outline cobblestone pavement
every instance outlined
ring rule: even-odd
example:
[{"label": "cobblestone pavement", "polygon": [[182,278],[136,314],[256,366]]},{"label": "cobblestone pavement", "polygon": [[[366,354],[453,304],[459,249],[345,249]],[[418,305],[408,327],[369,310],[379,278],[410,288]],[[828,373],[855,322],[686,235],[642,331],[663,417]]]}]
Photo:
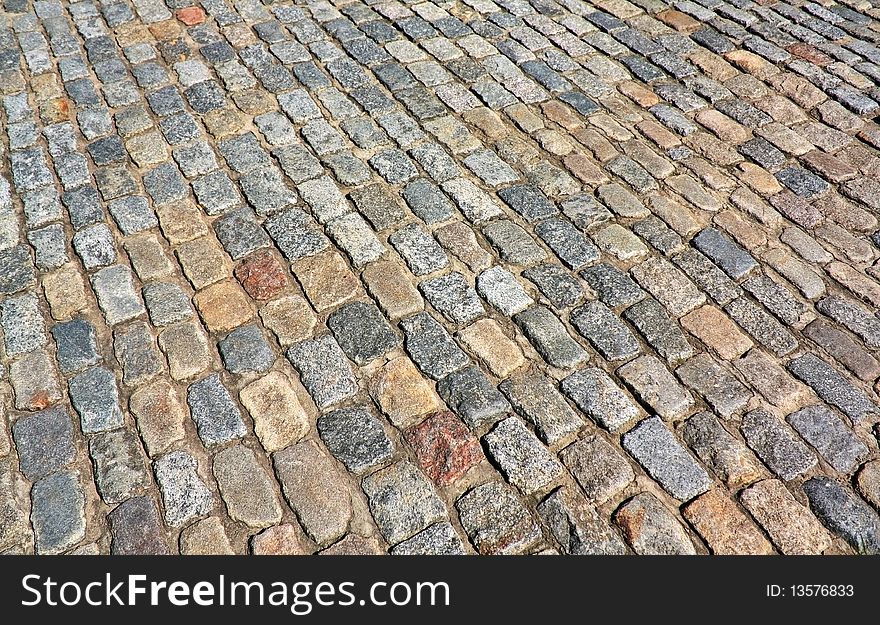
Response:
[{"label": "cobblestone pavement", "polygon": [[3,0],[0,60],[2,135],[0,181],[0,551],[46,553],[812,553],[880,553],[878,418],[880,267],[880,128],[872,122],[880,98],[880,1],[583,0],[348,1],[280,2],[193,0]]}]

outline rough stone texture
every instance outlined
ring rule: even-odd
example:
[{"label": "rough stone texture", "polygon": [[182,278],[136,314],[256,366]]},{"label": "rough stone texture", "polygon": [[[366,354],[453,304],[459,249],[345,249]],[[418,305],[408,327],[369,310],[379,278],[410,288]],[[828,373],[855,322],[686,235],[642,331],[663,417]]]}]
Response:
[{"label": "rough stone texture", "polygon": [[420,423],[405,432],[405,439],[413,450],[418,464],[428,477],[440,486],[447,486],[466,474],[469,469],[484,460],[484,455],[477,438],[471,434],[461,421],[448,411],[433,414]]},{"label": "rough stone texture", "polygon": [[31,520],[34,529],[36,553],[41,554],[57,554],[77,544],[85,536],[86,524],[84,505],[85,498],[80,485],[78,474],[73,472],[60,472],[47,476],[33,485]]},{"label": "rough stone texture", "polygon": [[466,554],[462,541],[450,523],[442,522],[430,526],[409,539],[398,544],[391,549],[390,553],[394,555],[462,555]]},{"label": "rough stone texture", "polygon": [[418,367],[427,375],[433,379],[440,379],[468,364],[469,360],[467,356],[458,346],[442,325],[428,313],[420,313],[402,320],[401,325],[405,335],[404,347]]},{"label": "rough stone texture", "polygon": [[410,537],[434,523],[443,519],[446,513],[446,508],[427,479],[413,464],[404,460],[372,474],[363,480],[363,488],[368,498],[370,509],[384,537],[390,544],[394,545]]},{"label": "rough stone texture", "polygon": [[765,476],[766,472],[755,456],[745,445],[726,430],[719,419],[709,412],[703,412],[693,416],[684,423],[681,429],[682,438],[700,459],[727,485],[731,488],[741,487]]},{"label": "rough stone texture", "polygon": [[456,336],[460,339],[464,347],[468,349],[484,362],[491,372],[499,378],[506,377],[519,368],[526,362],[521,348],[507,336],[499,324],[493,319],[482,319],[459,331]]},{"label": "rough stone texture", "polygon": [[814,389],[824,400],[840,409],[852,419],[857,421],[878,412],[878,406],[871,401],[868,397],[825,361],[811,354],[806,354],[798,358],[791,360],[788,364],[789,371]]},{"label": "rough stone texture", "polygon": [[880,516],[851,490],[825,477],[815,477],[804,483],[803,489],[815,514],[829,529],[846,540],[857,553],[871,555],[880,554]]},{"label": "rough stone texture", "polygon": [[101,367],[93,367],[71,378],[68,385],[72,404],[80,416],[82,430],[86,433],[94,433],[108,430],[121,426],[123,422],[123,416],[119,402],[119,395],[115,377],[112,372]]},{"label": "rough stone texture", "polygon": [[574,489],[560,488],[544,500],[537,508],[538,513],[566,554],[577,555],[622,555],[626,553],[626,548],[620,537],[601,519],[596,511]]},{"label": "rough stone texture", "polygon": [[681,524],[659,500],[649,493],[642,493],[632,498],[619,508],[615,514],[615,520],[622,530],[625,538],[635,552],[640,555],[694,555],[696,551],[693,544]]},{"label": "rough stone texture", "polygon": [[673,433],[656,416],[644,420],[622,437],[622,445],[671,495],[683,501],[689,500],[708,489],[712,482],[705,471],[675,437]]},{"label": "rough stone texture", "polygon": [[510,405],[504,397],[478,368],[473,365],[451,373],[437,384],[437,391],[444,402],[472,428],[496,421],[504,413],[510,409]]},{"label": "rough stone texture", "polygon": [[236,445],[225,449],[214,456],[213,465],[213,472],[231,519],[242,522],[251,527],[264,527],[276,524],[281,520],[282,511],[274,491],[271,481],[264,468],[260,466],[253,451],[242,445]]},{"label": "rough stone texture", "polygon": [[12,426],[12,432],[18,454],[21,472],[30,480],[36,480],[63,468],[73,460],[76,453],[73,444],[73,425],[71,415],[64,406],[56,406],[36,413],[19,418]]},{"label": "rough stone texture", "polygon": [[209,514],[214,507],[214,497],[197,472],[197,463],[194,457],[184,451],[174,451],[158,459],[153,466],[154,471],[164,505],[164,514],[166,523],[173,527],[182,525],[193,518]]},{"label": "rough stone texture", "polygon": [[374,304],[361,302],[354,302],[341,307],[329,316],[327,323],[343,351],[357,364],[364,365],[389,351],[397,346],[398,340],[379,310]]},{"label": "rough stone texture", "polygon": [[796,437],[794,433],[774,416],[762,410],[756,410],[746,414],[742,419],[741,430],[748,444],[768,466],[772,470],[784,480],[788,481],[806,472],[817,463],[817,459],[807,446]]},{"label": "rough stone texture", "polygon": [[545,487],[560,476],[563,471],[560,464],[517,417],[509,417],[498,424],[484,438],[490,455],[510,482],[526,493],[532,493]]},{"label": "rough stone texture", "polygon": [[[404,455],[434,479],[448,505],[479,484],[507,481],[498,463],[465,450],[515,412],[557,465],[570,445],[599,436],[624,459],[620,436],[647,415],[658,414],[716,478],[721,502],[771,474],[742,442],[740,414],[766,405],[782,427],[816,456],[818,464],[783,486],[801,502],[800,482],[817,474],[857,489],[869,504],[878,412],[880,157],[877,11],[871,2],[628,1],[576,2],[291,2],[33,2],[7,0],[0,15],[0,151],[8,166],[0,173],[0,389],[7,428],[0,427],[0,456],[12,463],[0,507],[0,551],[33,552],[32,485],[76,467],[87,535],[65,551],[101,554],[139,544],[126,523],[107,520],[131,500],[131,520],[144,519],[154,550],[228,553],[471,553],[505,516],[491,514],[465,531],[456,518],[443,517],[393,546],[382,539],[365,498],[356,492],[349,520],[322,529],[281,502],[277,473],[268,476],[283,511],[280,524],[246,531],[223,504],[169,525],[160,485],[134,479],[136,461],[182,452],[199,459],[203,479],[218,496],[209,465],[222,449],[244,444],[267,471],[274,455],[310,439],[328,458],[348,456],[342,444],[331,454],[312,424],[335,409],[371,403],[385,440],[353,473],[331,459],[348,487]],[[515,552],[575,552],[608,523],[625,498],[662,488],[650,473],[638,475],[591,513],[552,488],[576,489],[576,477],[567,473],[538,492],[511,494],[533,515],[545,499],[549,515],[528,523]],[[753,550],[754,541],[724,542],[732,518],[723,506],[717,518],[694,524],[710,551]],[[30,418],[69,405],[72,429],[28,428]],[[362,436],[357,424],[329,441]],[[840,537],[833,552],[856,550]],[[432,417],[449,408],[451,423]],[[603,447],[596,460],[613,463]]]},{"label": "rough stone texture", "polygon": [[693,357],[676,369],[676,374],[689,387],[700,393],[715,411],[724,417],[728,417],[746,405],[752,397],[752,393],[729,371],[716,361],[708,354],[704,353]]},{"label": "rough stone texture", "polygon": [[635,479],[635,475],[628,461],[602,435],[594,434],[583,438],[565,448],[560,454],[561,459],[573,475],[590,501],[596,505],[600,505],[618,495]]},{"label": "rough stone texture", "polygon": [[160,454],[185,435],[184,422],[186,415],[180,396],[174,387],[166,381],[159,380],[134,392],[130,398],[129,407],[137,422],[137,426],[148,454],[154,456]]},{"label": "rough stone texture", "polygon": [[744,357],[734,362],[735,367],[754,388],[769,402],[785,411],[791,411],[804,404],[809,396],[808,388],[789,375],[781,365],[764,352],[758,349],[753,349]]},{"label": "rough stone texture", "polygon": [[818,450],[821,456],[836,470],[842,473],[851,473],[868,454],[868,448],[845,423],[840,417],[824,406],[819,405],[805,408],[789,415],[787,419],[794,429],[809,443]]},{"label": "rough stone texture", "polygon": [[306,388],[319,408],[325,408],[355,394],[358,389],[357,382],[353,374],[351,367],[339,345],[330,335],[296,344],[288,349],[287,357],[300,372],[303,384]]},{"label": "rough stone texture", "polygon": [[831,537],[809,510],[797,501],[781,482],[768,478],[743,491],[740,497],[744,506],[767,532],[771,539],[783,554],[792,555],[818,555],[831,545]]},{"label": "rough stone texture", "polygon": [[97,489],[103,500],[109,504],[113,504],[122,502],[147,483],[147,474],[136,435],[126,429],[97,435],[89,441],[89,453],[94,463]]},{"label": "rough stone texture", "polygon": [[667,420],[672,420],[684,416],[694,404],[693,398],[689,392],[681,386],[659,360],[652,356],[641,356],[619,369],[618,374],[628,385],[632,387],[636,395],[653,408],[657,414]]},{"label": "rough stone texture", "polygon": [[730,498],[716,489],[703,494],[685,507],[682,512],[685,519],[694,526],[704,539],[713,553],[719,555],[769,555],[773,553],[773,548],[755,524],[742,512]]},{"label": "rough stone texture", "polygon": [[305,436],[309,430],[308,416],[301,404],[290,381],[286,375],[278,371],[274,371],[249,384],[240,391],[239,397],[254,422],[254,430],[263,447],[270,453],[284,448]]},{"label": "rough stone texture", "polygon": [[234,551],[221,520],[217,517],[209,517],[188,527],[181,532],[179,540],[180,544],[180,554],[185,555],[234,555]]},{"label": "rough stone texture", "polygon": [[402,356],[393,359],[383,366],[371,382],[371,394],[381,409],[396,427],[405,427],[417,421],[426,414],[442,409],[442,405],[439,398],[428,382],[418,371],[409,358]]},{"label": "rough stone texture", "polygon": [[527,373],[509,378],[498,387],[507,397],[516,411],[534,426],[540,438],[550,446],[578,430],[584,423],[556,389],[552,381],[544,375],[536,373]]},{"label": "rough stone texture", "polygon": [[293,524],[282,524],[264,530],[251,538],[251,554],[256,555],[275,555],[279,556],[290,555],[306,555],[310,552],[300,529]]},{"label": "rough stone texture", "polygon": [[192,417],[196,424],[200,437],[206,446],[221,444],[245,435],[246,429],[239,409],[216,373],[190,385],[187,391],[187,401]]},{"label": "rough stone texture", "polygon": [[616,430],[638,416],[639,412],[636,406],[623,391],[603,370],[592,368],[574,372],[563,380],[561,386],[563,392],[586,414],[604,427],[612,431]]},{"label": "rough stone texture", "polygon": [[567,329],[549,309],[538,306],[518,314],[514,320],[537,350],[550,365],[561,368],[568,369],[574,367],[588,359],[588,354],[581,345],[574,340]]},{"label": "rough stone texture", "polygon": [[327,545],[344,534],[352,514],[351,496],[345,478],[334,464],[331,458],[312,441],[304,441],[274,454],[273,459],[275,469],[283,489],[284,496],[307,532],[320,545]]},{"label": "rough stone texture", "polygon": [[170,553],[167,539],[160,521],[156,503],[149,497],[135,497],[121,504],[108,515],[112,539],[111,546],[111,552],[115,555],[166,555]]},{"label": "rough stone texture", "polygon": [[317,424],[318,431],[329,451],[352,472],[361,473],[372,467],[387,461],[393,453],[393,444],[389,439],[382,424],[366,407],[340,408],[319,418]]},{"label": "rough stone texture", "polygon": [[471,489],[455,502],[462,524],[477,552],[481,554],[516,554],[525,553],[540,540],[541,534],[536,522],[511,489],[500,482],[490,482]]}]

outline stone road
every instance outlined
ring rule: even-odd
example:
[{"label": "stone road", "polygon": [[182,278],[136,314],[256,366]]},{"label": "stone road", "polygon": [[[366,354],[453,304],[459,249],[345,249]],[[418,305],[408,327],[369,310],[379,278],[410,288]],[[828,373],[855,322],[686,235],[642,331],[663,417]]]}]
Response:
[{"label": "stone road", "polygon": [[880,453],[878,447],[880,352],[880,126],[880,1],[584,0],[333,0],[263,3],[256,0],[4,0],[0,36],[0,333],[0,551],[15,553],[350,553],[797,554],[880,552]]}]

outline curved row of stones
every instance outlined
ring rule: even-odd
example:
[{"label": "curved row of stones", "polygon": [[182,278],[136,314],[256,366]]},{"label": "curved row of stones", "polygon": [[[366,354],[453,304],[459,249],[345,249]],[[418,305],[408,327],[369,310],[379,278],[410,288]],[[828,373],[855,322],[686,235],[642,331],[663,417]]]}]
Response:
[{"label": "curved row of stones", "polygon": [[0,549],[10,553],[871,553],[880,552],[880,457],[876,435],[880,336],[877,213],[880,208],[880,132],[872,121],[880,101],[880,11],[864,0],[815,2],[564,0],[234,2],[175,0],[3,1],[0,55],[3,134],[0,179]]}]

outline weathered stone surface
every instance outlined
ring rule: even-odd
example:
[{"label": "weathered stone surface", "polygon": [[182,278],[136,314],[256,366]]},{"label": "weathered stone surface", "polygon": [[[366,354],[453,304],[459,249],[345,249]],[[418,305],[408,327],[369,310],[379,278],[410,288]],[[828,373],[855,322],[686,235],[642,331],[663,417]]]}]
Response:
[{"label": "weathered stone surface", "polygon": [[694,404],[693,396],[676,381],[674,377],[659,360],[652,356],[646,355],[638,358],[625,365],[618,370],[618,374],[634,391],[641,400],[648,404],[662,417],[667,420],[672,420],[684,416]]},{"label": "weathered stone surface", "polygon": [[446,508],[425,476],[410,462],[403,460],[372,474],[364,479],[362,485],[367,496],[372,514],[386,540],[393,545],[411,537],[428,526],[443,519],[446,513]]},{"label": "weathered stone surface", "polygon": [[815,477],[804,483],[803,489],[809,501],[811,509],[828,528],[845,539],[857,553],[871,555],[880,554],[880,516],[849,489],[825,477]]},{"label": "weathered stone surface", "polygon": [[676,369],[676,374],[689,387],[700,393],[718,414],[728,417],[746,405],[753,395],[733,374],[712,358],[709,354],[704,353],[693,357]]},{"label": "weathered stone surface", "polygon": [[622,437],[622,445],[645,469],[653,477],[675,498],[686,501],[707,490],[711,484],[709,476],[658,417],[648,417]]},{"label": "weathered stone surface", "polygon": [[253,555],[274,555],[278,556],[291,555],[305,555],[309,553],[305,539],[302,535],[302,531],[293,524],[282,524],[264,530],[251,538],[251,551]]},{"label": "weathered stone surface", "polygon": [[480,319],[471,325],[459,331],[456,335],[465,347],[486,364],[490,371],[500,379],[506,377],[519,368],[526,362],[521,348],[505,334],[500,325],[493,319]]},{"label": "weathered stone surface", "polygon": [[[0,40],[0,156],[10,154],[0,194],[0,461],[0,552],[38,552],[31,489],[53,476],[76,470],[78,487],[67,490],[64,539],[86,532],[63,553],[142,552],[293,554],[396,553],[767,552],[732,501],[759,481],[799,464],[791,448],[801,446],[815,462],[784,485],[802,503],[801,482],[820,475],[878,505],[873,473],[880,370],[880,231],[879,39],[872,2],[628,1],[304,2],[72,2],[5,0]],[[416,523],[390,544],[381,533],[401,521],[395,510],[377,519],[360,487],[364,477],[405,460],[424,473],[447,508],[499,474],[512,478],[509,505]],[[632,457],[625,451],[646,417],[687,446],[715,484],[680,501],[686,522],[654,482],[664,455],[652,449]],[[861,531],[838,495],[824,497],[835,541],[806,534],[801,551],[850,552]],[[625,548],[604,525],[639,492],[660,499],[647,535],[632,523]],[[171,471],[190,486],[166,498],[172,479],[147,477],[177,452],[202,466]],[[777,551],[793,551],[797,538],[781,538],[787,518],[764,515],[758,525]],[[287,494],[274,456],[294,449],[315,466],[291,462]],[[778,423],[763,430],[742,414],[764,405]],[[651,538],[668,515],[691,537]],[[324,474],[338,476],[339,500],[321,490]],[[75,424],[47,418],[64,406]]]},{"label": "weathered stone surface", "polygon": [[70,379],[68,385],[71,402],[79,415],[83,432],[90,433],[105,431],[119,427],[123,422],[123,417],[119,401],[119,395],[115,377],[112,372],[101,367],[92,367]]},{"label": "weathered stone surface", "polygon": [[442,409],[442,405],[438,397],[428,382],[418,371],[409,358],[402,356],[390,360],[376,375],[371,383],[371,394],[381,409],[396,427],[405,427],[417,421],[426,414]]},{"label": "weathered stone surface", "polygon": [[503,392],[517,412],[534,426],[539,437],[548,445],[552,445],[577,431],[585,423],[566,402],[550,379],[538,372],[530,372],[512,377],[501,384],[499,388]]},{"label": "weathered stone surface", "polygon": [[154,461],[153,468],[162,498],[166,523],[173,527],[182,525],[194,518],[208,515],[214,507],[214,497],[199,475],[196,459],[186,451],[174,451]]},{"label": "weathered stone surface", "polygon": [[325,252],[298,260],[292,268],[306,295],[313,307],[320,312],[333,307],[354,297],[360,290],[358,281],[349,269],[345,261],[337,252]]},{"label": "weathered stone surface", "polygon": [[436,380],[440,379],[468,364],[469,360],[467,356],[452,339],[444,328],[430,314],[423,312],[403,320],[400,325],[405,335],[404,347],[415,363],[426,375]]},{"label": "weathered stone surface", "polygon": [[351,495],[345,479],[329,457],[312,441],[303,441],[274,454],[273,462],[286,499],[309,535],[320,545],[327,545],[344,534],[352,515]]},{"label": "weathered stone surface", "polygon": [[118,430],[97,435],[89,440],[89,454],[93,461],[97,488],[103,500],[109,504],[120,503],[147,484],[147,475],[138,440],[136,435],[127,430]]},{"label": "weathered stone surface", "polygon": [[496,425],[484,438],[490,455],[510,482],[524,492],[529,493],[545,488],[560,476],[564,470],[559,463],[517,417],[509,417]]},{"label": "weathered stone surface", "polygon": [[588,356],[583,347],[573,339],[566,328],[549,309],[537,306],[516,315],[514,319],[537,350],[547,361],[552,366],[568,369],[574,367],[587,360]]},{"label": "weathered stone surface", "polygon": [[817,462],[816,456],[791,431],[774,416],[762,410],[755,410],[746,414],[742,421],[741,430],[748,444],[769,467],[784,480],[791,480],[812,468]]},{"label": "weathered stone surface", "polygon": [[819,451],[820,455],[836,470],[844,474],[849,473],[858,466],[859,462],[867,456],[868,448],[844,422],[841,418],[825,406],[818,405],[808,407],[787,416],[788,423],[810,444]]},{"label": "weathered stone surface", "polygon": [[694,555],[696,551],[693,544],[681,524],[658,499],[649,493],[641,493],[625,503],[615,514],[615,520],[622,530],[625,538],[635,552],[640,555]]},{"label": "weathered stone surface", "polygon": [[544,500],[537,508],[538,513],[566,554],[577,555],[621,555],[626,553],[626,548],[620,537],[601,519],[596,511],[575,490],[562,487],[557,490]]},{"label": "weathered stone surface", "polygon": [[182,439],[185,435],[184,422],[186,415],[178,393],[170,383],[164,380],[159,380],[149,385],[141,388],[130,396],[129,407],[137,422],[138,429],[147,451],[152,456],[156,456],[170,447],[172,443]]},{"label": "weathered stone surface", "polygon": [[319,408],[326,408],[355,394],[359,388],[351,367],[339,345],[330,335],[292,345],[287,352],[287,357],[300,373],[303,384],[306,388]]},{"label": "weathered stone surface", "polygon": [[637,407],[603,370],[592,368],[574,372],[563,380],[561,386],[564,393],[585,413],[606,428],[612,431],[616,430],[640,414]]},{"label": "weathered stone surface", "polygon": [[302,438],[309,430],[308,416],[301,404],[288,377],[281,372],[273,371],[244,387],[240,392],[239,397],[254,422],[254,430],[264,448],[271,453],[284,448]]},{"label": "weathered stone surface", "polygon": [[613,498],[623,491],[635,478],[633,470],[627,460],[600,434],[586,436],[565,448],[560,454],[561,459],[574,476],[589,500],[596,505],[600,505]]},{"label": "weathered stone surface", "polygon": [[599,351],[606,359],[612,361],[625,360],[639,353],[640,346],[636,338],[626,325],[606,306],[600,302],[593,301],[587,303],[572,312],[571,321],[582,335],[588,339],[595,349]]},{"label": "weathered stone surface", "polygon": [[197,522],[183,530],[180,535],[179,544],[181,555],[233,555],[234,552],[222,522],[218,517],[210,517]]},{"label": "weathered stone surface", "polygon": [[710,413],[702,411],[688,419],[681,428],[681,436],[697,456],[702,461],[723,481],[731,488],[736,488],[750,483],[766,475],[765,470],[748,448],[725,429],[720,420]]},{"label": "weathered stone surface", "polygon": [[281,521],[282,511],[270,479],[265,470],[259,463],[253,451],[242,445],[236,445],[225,449],[214,456],[213,465],[213,473],[218,482],[221,496],[226,505],[230,518],[244,523],[250,527],[263,527],[275,524]]},{"label": "weathered stone surface", "polygon": [[365,407],[340,408],[319,418],[317,424],[318,432],[330,452],[350,470],[355,473],[363,473],[368,469],[384,462],[391,458],[393,451],[393,445],[379,420]]},{"label": "weathered stone surface", "polygon": [[437,386],[437,391],[446,404],[472,428],[495,421],[504,413],[510,409],[510,405],[504,397],[476,366],[472,365],[451,373],[439,382]]},{"label": "weathered stone surface", "polygon": [[343,351],[357,364],[364,365],[381,356],[397,346],[398,339],[377,307],[373,303],[354,302],[342,306],[328,317],[327,323]]},{"label": "weathered stone surface", "polygon": [[187,401],[192,417],[196,424],[200,438],[206,446],[221,444],[245,435],[246,430],[241,413],[228,391],[217,374],[212,374],[190,385],[187,391]]},{"label": "weathered stone surface", "polygon": [[65,407],[59,405],[16,420],[12,427],[12,432],[18,455],[21,472],[29,479],[36,480],[65,467],[74,459],[75,453],[71,415]]},{"label": "weathered stone surface", "polygon": [[422,281],[419,285],[419,289],[432,306],[452,322],[458,324],[467,324],[484,314],[485,310],[474,289],[460,273],[450,273],[443,276]]},{"label": "weathered stone surface", "polygon": [[541,538],[540,530],[528,511],[510,488],[499,482],[490,482],[473,488],[457,500],[456,505],[462,525],[479,554],[512,554],[527,553]]},{"label": "weathered stone surface", "polygon": [[484,456],[477,438],[472,435],[460,420],[447,410],[433,414],[419,424],[406,431],[405,439],[413,450],[419,465],[428,477],[440,486],[447,486],[461,477],[471,468],[484,460]]},{"label": "weathered stone surface", "polygon": [[155,502],[149,497],[135,497],[121,504],[108,515],[112,537],[111,546],[111,553],[118,555],[168,555],[170,551],[167,539],[160,522],[157,508]]},{"label": "weathered stone surface", "polygon": [[681,318],[681,325],[687,330],[716,352],[723,360],[731,360],[740,357],[753,346],[752,341],[736,327],[727,315],[717,308],[708,305],[697,309]]},{"label": "weathered stone surface", "polygon": [[441,522],[430,526],[409,539],[399,543],[390,550],[393,555],[464,555],[466,552],[462,541],[450,523],[446,522]]},{"label": "weathered stone surface", "polygon": [[852,419],[856,421],[878,412],[878,407],[850,382],[826,362],[811,354],[806,354],[788,362],[788,368],[791,373],[814,389],[824,400],[840,409]]},{"label": "weathered stone surface", "polygon": [[745,490],[741,495],[742,503],[746,508],[765,529],[774,543],[783,554],[794,555],[819,554],[831,545],[831,537],[809,510],[795,500],[782,483],[777,480],[764,480]]},{"label": "weathered stone surface", "polygon": [[311,337],[317,321],[314,312],[306,301],[301,297],[293,295],[285,297],[281,297],[265,304],[260,310],[259,314],[265,326],[271,331],[282,346],[287,346]]},{"label": "weathered stone surface", "polygon": [[704,539],[713,553],[719,555],[768,555],[773,553],[772,546],[749,518],[737,508],[735,503],[716,488],[704,494],[687,505],[682,512],[685,519],[694,526]]},{"label": "weathered stone surface", "polygon": [[31,519],[35,538],[35,549],[38,554],[56,554],[76,545],[85,535],[86,528],[85,509],[85,499],[78,474],[74,472],[58,472],[43,478],[34,484],[31,495],[32,501]]}]

